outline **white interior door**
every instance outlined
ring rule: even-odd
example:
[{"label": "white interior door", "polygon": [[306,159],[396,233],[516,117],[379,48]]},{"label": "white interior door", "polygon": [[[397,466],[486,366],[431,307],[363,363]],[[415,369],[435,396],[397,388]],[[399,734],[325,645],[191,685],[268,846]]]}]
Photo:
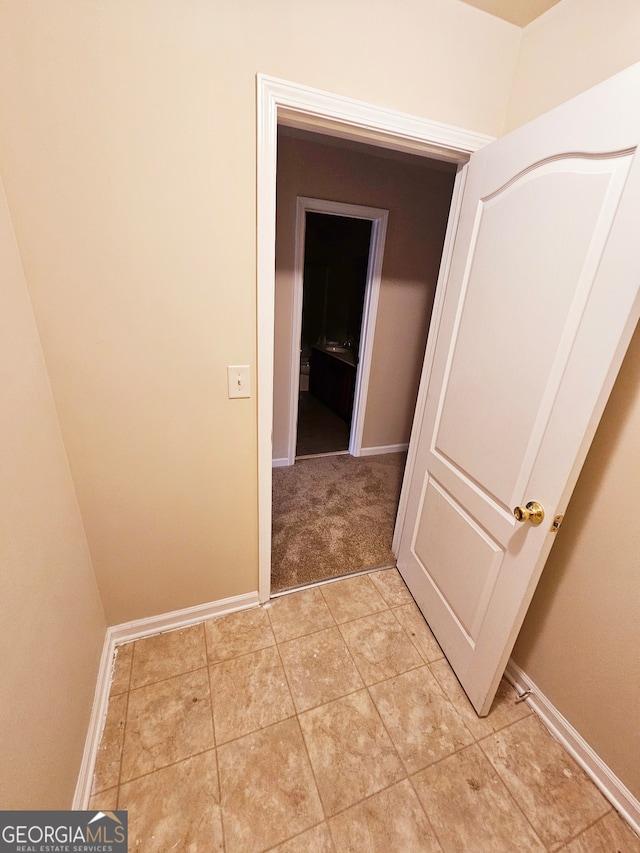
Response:
[{"label": "white interior door", "polygon": [[[640,141],[640,66],[635,66],[471,156],[456,234],[431,331],[401,507],[405,507],[405,522],[399,535],[398,566],[478,714],[487,714],[554,538],[553,520],[564,511],[638,317],[640,273],[640,162],[635,149]],[[538,501],[544,509],[543,523],[517,522],[513,508]]]}]

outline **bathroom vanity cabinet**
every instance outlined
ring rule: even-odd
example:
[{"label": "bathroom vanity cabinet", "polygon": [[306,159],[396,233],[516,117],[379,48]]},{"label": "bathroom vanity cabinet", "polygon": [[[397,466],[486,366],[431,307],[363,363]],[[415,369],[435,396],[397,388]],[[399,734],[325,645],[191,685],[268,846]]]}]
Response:
[{"label": "bathroom vanity cabinet", "polygon": [[356,368],[351,353],[332,353],[318,347],[312,347],[310,361],[309,391],[349,425],[351,421],[355,386]]}]

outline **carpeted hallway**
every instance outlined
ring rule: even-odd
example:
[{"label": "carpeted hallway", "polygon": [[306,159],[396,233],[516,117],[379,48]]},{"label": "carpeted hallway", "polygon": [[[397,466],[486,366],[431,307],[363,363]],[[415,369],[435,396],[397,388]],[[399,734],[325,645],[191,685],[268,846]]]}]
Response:
[{"label": "carpeted hallway", "polygon": [[321,580],[381,566],[395,565],[395,557],[390,550],[405,462],[407,453],[388,454],[356,458],[349,455],[329,456],[298,460],[294,466],[273,469],[273,484],[272,591],[277,592]]}]

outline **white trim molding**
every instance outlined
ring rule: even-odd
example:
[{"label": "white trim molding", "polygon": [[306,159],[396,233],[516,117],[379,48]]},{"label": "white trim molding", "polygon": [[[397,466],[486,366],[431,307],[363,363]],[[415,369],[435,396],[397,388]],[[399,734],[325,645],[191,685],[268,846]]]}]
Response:
[{"label": "white trim molding", "polygon": [[493,141],[494,137],[445,124],[422,117],[397,111],[259,73],[257,77],[259,92],[276,107],[279,124],[313,131],[329,136],[343,138],[451,162],[467,161],[470,153]]},{"label": "white trim molding", "polygon": [[[465,163],[472,153],[492,141],[491,137],[300,85],[258,73],[257,81],[257,353],[259,565],[259,592],[262,603],[269,599],[271,588],[271,557],[273,378],[274,344],[275,239],[277,148],[277,123],[339,137],[450,162]],[[451,222],[449,232],[456,230]]]},{"label": "white trim molding", "polygon": [[258,606],[259,600],[257,591],[249,593],[109,627],[106,632],[99,666],[92,710],[79,775],[71,808],[75,810],[86,810],[90,799],[97,756],[107,714],[110,689],[118,646],[142,638],[191,626],[214,617]]},{"label": "white trim molding", "polygon": [[214,617],[254,607],[259,604],[258,593],[253,592],[182,609],[114,626],[108,629],[116,645],[118,645],[149,636],[188,627]]},{"label": "white trim molding", "polygon": [[629,824],[636,833],[640,834],[640,803],[568,721],[541,691],[534,682],[511,658],[505,672],[505,677],[513,685],[520,695],[528,694],[525,700],[550,732],[583,769],[615,809]]},{"label": "white trim molding", "polygon": [[409,444],[407,443],[384,446],[363,447],[360,451],[360,456],[368,456],[402,452],[407,451]]},{"label": "white trim molding", "polygon": [[72,810],[87,810],[92,789],[96,760],[108,709],[109,692],[112,679],[115,650],[115,643],[107,630],[99,665],[94,696],[94,700],[87,733],[80,770],[71,807]]},{"label": "white trim molding", "polygon": [[279,457],[281,458],[276,458],[272,460],[272,468],[287,467],[291,465],[290,461],[289,461],[288,457]]}]

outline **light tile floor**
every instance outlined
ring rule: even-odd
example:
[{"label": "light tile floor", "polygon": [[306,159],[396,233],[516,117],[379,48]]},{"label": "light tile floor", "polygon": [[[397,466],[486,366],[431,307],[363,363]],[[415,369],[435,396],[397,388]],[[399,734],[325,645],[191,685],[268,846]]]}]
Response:
[{"label": "light tile floor", "polygon": [[640,842],[591,782],[504,681],[488,718],[477,718],[395,568],[358,576],[276,598],[268,606],[232,614],[121,646],[116,659],[107,720],[97,760],[91,808],[129,810],[130,851],[199,851],[307,853],[394,853],[564,851],[571,853],[639,853]]}]

